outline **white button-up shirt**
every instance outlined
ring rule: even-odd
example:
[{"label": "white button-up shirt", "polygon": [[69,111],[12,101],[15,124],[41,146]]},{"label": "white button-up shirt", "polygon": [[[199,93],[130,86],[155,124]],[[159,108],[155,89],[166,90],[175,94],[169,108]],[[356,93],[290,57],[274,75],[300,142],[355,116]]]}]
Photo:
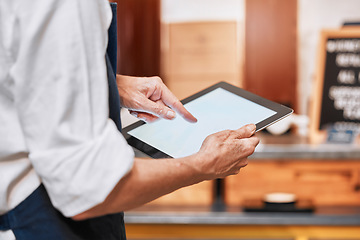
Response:
[{"label": "white button-up shirt", "polygon": [[54,206],[66,216],[74,216],[102,202],[118,182],[132,168],[134,153],[108,117],[108,88],[105,58],[107,43],[107,31],[112,17],[108,0],[0,0],[0,215],[15,207],[28,196],[43,182]]}]

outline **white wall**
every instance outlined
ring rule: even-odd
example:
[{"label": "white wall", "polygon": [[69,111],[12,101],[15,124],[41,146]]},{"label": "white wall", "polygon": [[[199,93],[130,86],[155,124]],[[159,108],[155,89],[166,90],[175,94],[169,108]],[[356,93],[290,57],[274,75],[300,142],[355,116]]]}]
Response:
[{"label": "white wall", "polygon": [[304,114],[308,113],[308,104],[313,85],[315,74],[318,44],[320,31],[323,29],[332,29],[341,27],[344,21],[360,21],[360,0],[298,0],[298,53],[299,87],[298,85],[299,94],[300,112]]},{"label": "white wall", "polygon": [[173,22],[196,21],[219,20],[236,20],[240,21],[244,20],[244,0],[162,0],[162,20],[165,22]]}]

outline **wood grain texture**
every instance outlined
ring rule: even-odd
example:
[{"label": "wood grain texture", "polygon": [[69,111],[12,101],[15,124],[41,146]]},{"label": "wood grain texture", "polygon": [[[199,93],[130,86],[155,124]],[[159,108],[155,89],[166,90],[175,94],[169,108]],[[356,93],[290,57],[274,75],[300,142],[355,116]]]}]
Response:
[{"label": "wood grain texture", "polygon": [[245,36],[245,72],[244,83],[245,89],[268,99],[290,106],[296,111],[297,107],[297,46],[297,0],[246,0],[246,7]]},{"label": "wood grain texture", "polygon": [[284,192],[296,194],[298,200],[310,200],[314,206],[328,206],[332,205],[351,206],[360,206],[360,180],[359,176],[360,170],[360,162],[356,161],[327,161],[295,160],[288,161],[262,161],[250,162],[248,166],[241,170],[239,175],[226,178],[225,185],[225,200],[227,204],[235,206],[240,206],[250,199],[260,200],[264,198],[265,194],[276,192]]}]

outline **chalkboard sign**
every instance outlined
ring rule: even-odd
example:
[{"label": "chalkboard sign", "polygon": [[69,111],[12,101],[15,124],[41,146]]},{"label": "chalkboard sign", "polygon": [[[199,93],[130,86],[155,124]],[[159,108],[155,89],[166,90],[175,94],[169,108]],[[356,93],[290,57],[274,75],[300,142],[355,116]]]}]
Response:
[{"label": "chalkboard sign", "polygon": [[360,27],[347,27],[339,30],[326,30],[322,32],[320,41],[315,91],[313,97],[311,117],[310,136],[311,141],[316,143],[323,142],[327,137],[329,132],[340,131],[349,131],[358,133],[360,129]]}]

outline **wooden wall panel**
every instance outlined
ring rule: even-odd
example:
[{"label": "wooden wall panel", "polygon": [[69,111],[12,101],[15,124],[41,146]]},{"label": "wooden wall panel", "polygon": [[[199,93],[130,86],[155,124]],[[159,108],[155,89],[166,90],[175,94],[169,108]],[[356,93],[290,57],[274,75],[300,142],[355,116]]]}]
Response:
[{"label": "wooden wall panel", "polygon": [[178,98],[182,99],[220,81],[225,81],[235,85],[240,86],[241,82],[240,74],[241,70],[239,51],[239,40],[238,36],[239,26],[236,21],[197,21],[193,22],[188,22],[164,24],[163,45],[163,51],[162,58],[163,62],[162,75],[166,84],[170,89]]},{"label": "wooden wall panel", "polygon": [[118,12],[117,16],[118,26],[118,67],[117,72],[124,75],[143,76],[149,76],[160,75],[160,0],[111,0],[112,2],[116,2],[118,5]]},{"label": "wooden wall panel", "polygon": [[296,109],[297,62],[297,0],[246,0],[246,7],[245,36],[245,71],[244,84],[246,89],[264,97],[290,106]]}]

